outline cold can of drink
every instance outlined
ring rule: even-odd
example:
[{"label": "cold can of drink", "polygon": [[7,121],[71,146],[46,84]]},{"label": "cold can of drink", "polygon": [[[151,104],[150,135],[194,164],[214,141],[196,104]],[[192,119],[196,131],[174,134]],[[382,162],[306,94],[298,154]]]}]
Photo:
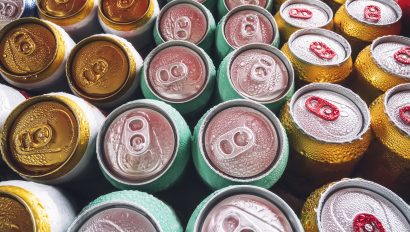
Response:
[{"label": "cold can of drink", "polygon": [[4,123],[9,115],[18,105],[26,100],[26,96],[25,96],[20,92],[17,90],[6,85],[0,84],[0,132]]},{"label": "cold can of drink", "polygon": [[336,13],[339,8],[343,5],[345,4],[346,0],[321,0],[324,2],[332,9],[333,13]]},{"label": "cold can of drink", "polygon": [[230,11],[236,7],[246,5],[255,5],[263,8],[270,12],[272,12],[273,4],[274,0],[219,0],[217,5],[218,9],[218,14],[219,18],[221,18],[227,14]]},{"label": "cold can of drink", "polygon": [[[192,0],[199,3],[203,5],[212,13],[216,15],[215,12],[216,14],[215,10],[216,11],[217,0]],[[176,0],[167,0],[169,2],[174,1]]]},{"label": "cold can of drink", "polygon": [[15,20],[25,17],[31,17],[35,16],[37,12],[37,8],[35,0],[0,0],[0,30],[7,24]]}]

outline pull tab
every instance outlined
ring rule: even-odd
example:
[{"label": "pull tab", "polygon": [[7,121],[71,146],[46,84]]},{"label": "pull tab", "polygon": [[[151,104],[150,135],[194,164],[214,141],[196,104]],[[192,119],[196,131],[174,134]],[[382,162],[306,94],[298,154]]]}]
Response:
[{"label": "pull tab", "polygon": [[289,11],[289,16],[293,18],[304,19],[308,19],[312,18],[313,14],[312,11],[309,10],[305,8],[291,8]]},{"label": "pull tab", "polygon": [[220,158],[225,160],[234,158],[251,148],[255,143],[255,137],[253,131],[246,127],[238,127],[220,136],[215,142],[213,147],[216,148],[216,153]]},{"label": "pull tab", "polygon": [[337,119],[339,117],[340,113],[339,109],[336,106],[329,102],[321,98],[316,96],[312,96],[306,100],[305,105],[308,110],[317,116],[327,121],[333,121]]},{"label": "pull tab", "polygon": [[126,120],[125,125],[124,132],[125,130],[125,136],[123,136],[125,141],[123,141],[129,154],[137,156],[143,155],[146,152],[150,145],[150,131],[149,124],[146,118],[139,116],[135,116]]},{"label": "pull tab", "polygon": [[407,106],[400,108],[399,113],[399,115],[402,121],[409,125],[410,125],[410,105],[408,106]]},{"label": "pull tab", "polygon": [[18,8],[17,7],[15,3],[11,2],[5,2],[7,3],[0,2],[0,15],[7,17],[10,17],[16,14]]},{"label": "pull tab", "polygon": [[109,63],[104,59],[100,58],[91,62],[91,68],[84,68],[82,73],[82,77],[83,77],[82,81],[85,86],[92,86],[98,83],[99,80],[108,72],[109,68]]},{"label": "pull tab", "polygon": [[189,71],[187,65],[186,65],[182,62],[176,62],[178,63],[173,63],[161,66],[157,71],[156,74],[156,80],[158,85],[165,87],[167,87],[173,84],[182,80],[186,79]]},{"label": "pull tab", "polygon": [[365,7],[364,12],[364,17],[367,21],[374,22],[378,22],[381,18],[381,11],[380,7],[379,7],[375,5],[369,5]]},{"label": "pull tab", "polygon": [[19,30],[12,34],[12,35],[10,39],[17,52],[23,55],[27,56],[32,54],[36,49],[36,44],[30,34],[30,33],[24,30]]},{"label": "pull tab", "polygon": [[256,63],[252,66],[251,75],[251,79],[256,82],[260,82],[262,83],[268,81],[269,77],[272,76],[273,71],[276,65],[276,63],[272,58],[267,56],[268,57],[258,57],[258,59]]},{"label": "pull tab", "polygon": [[184,16],[180,17],[178,17],[175,22],[174,33],[174,35],[175,39],[180,40],[187,40],[190,38],[191,34],[191,27],[192,29],[191,21],[188,17]]},{"label": "pull tab", "polygon": [[336,53],[329,47],[323,42],[317,41],[315,41],[310,44],[310,50],[316,54],[319,58],[329,60],[333,59],[336,55]]},{"label": "pull tab", "polygon": [[356,215],[353,221],[353,231],[356,232],[385,232],[385,230],[381,222],[374,216],[370,214],[362,213],[357,215]]},{"label": "pull tab", "polygon": [[260,33],[260,24],[258,16],[254,14],[247,14],[242,20],[241,30],[241,34],[246,37],[253,37],[258,34]]},{"label": "pull tab", "polygon": [[135,0],[118,0],[117,3],[117,7],[123,9],[129,8],[134,4]]},{"label": "pull tab", "polygon": [[410,63],[410,47],[404,47],[397,51],[394,55],[395,60],[400,63],[407,65],[409,65]]}]

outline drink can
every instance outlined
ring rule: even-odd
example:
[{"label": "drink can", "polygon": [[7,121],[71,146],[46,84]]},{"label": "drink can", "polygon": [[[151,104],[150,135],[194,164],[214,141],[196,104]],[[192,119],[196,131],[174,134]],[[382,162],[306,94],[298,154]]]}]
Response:
[{"label": "drink can", "polygon": [[139,77],[143,64],[143,60],[139,54],[131,44],[124,39],[114,35],[104,34],[100,34],[86,38],[74,47],[67,61],[66,71],[69,85],[73,93],[83,98],[97,106],[108,108],[112,108],[121,104],[136,96],[139,85]]},{"label": "drink can", "polygon": [[335,14],[334,20],[335,24],[335,31],[343,36],[348,40],[352,47],[352,56],[354,57],[375,39],[382,36],[389,35],[399,35],[401,31],[401,25],[402,11],[398,4],[394,1],[374,0],[346,0],[345,4],[341,6]]},{"label": "drink can", "polygon": [[407,26],[406,28],[406,23],[409,22],[410,18],[410,2],[407,0],[396,0],[399,5],[401,8],[403,13],[402,26],[403,30],[403,34],[407,35],[408,37],[410,34],[410,28]]},{"label": "drink can", "polygon": [[265,189],[259,187],[246,185],[238,185],[224,188],[213,193],[203,200],[197,207],[189,220],[186,232],[228,231],[227,228],[231,229],[231,231],[288,231],[300,232],[304,231],[299,219],[286,202],[275,194]]},{"label": "drink can", "polygon": [[175,232],[182,232],[183,229],[173,209],[160,200],[146,193],[137,191],[117,191],[99,197],[87,205],[77,217],[66,232],[108,231],[152,231]]},{"label": "drink can", "polygon": [[218,93],[219,97],[222,102],[233,99],[238,99],[243,98],[255,101],[264,105],[274,111],[278,111],[287,100],[290,99],[294,92],[294,73],[292,65],[285,55],[278,49],[266,44],[249,44],[231,52],[222,62],[219,67],[217,80],[218,84]]},{"label": "drink can", "polygon": [[180,40],[192,42],[208,52],[210,51],[214,41],[215,31],[215,21],[210,11],[204,6],[196,1],[188,0],[178,0],[170,2],[162,8],[155,25],[154,32],[154,38],[157,45],[159,45],[167,41]]},{"label": "drink can", "polygon": [[[203,5],[212,13],[216,12],[215,11],[217,0],[192,0],[199,3]],[[174,1],[176,0],[167,0],[169,2]]]},{"label": "drink can", "polygon": [[280,10],[281,5],[287,1],[289,0],[275,0],[274,2],[273,0],[274,10],[273,12],[276,12]]},{"label": "drink can", "polygon": [[25,96],[20,92],[17,90],[6,85],[0,84],[0,131],[2,127],[7,118],[14,108],[18,106],[18,105],[26,100],[26,96]]},{"label": "drink can", "polygon": [[160,191],[170,187],[181,177],[190,157],[190,145],[191,133],[189,128],[181,114],[169,105],[160,101],[152,100],[136,100],[123,105],[112,112],[107,118],[98,136],[97,143],[97,157],[101,168],[106,178],[116,187],[120,189],[137,189],[152,192]]},{"label": "drink can", "polygon": [[54,187],[42,184],[31,182],[14,180],[0,182],[0,213],[2,217],[0,224],[1,231],[7,232],[15,231],[34,232],[38,231],[45,232],[65,232],[75,217],[75,210],[72,204],[66,196],[61,191]]},{"label": "drink can", "polygon": [[236,7],[244,5],[255,5],[263,8],[270,12],[272,12],[273,6],[273,0],[220,0],[217,5],[219,18],[221,18],[227,14],[230,11]]},{"label": "drink can", "polygon": [[68,0],[60,1],[40,0],[36,0],[37,2],[39,14],[40,18],[45,20],[50,21],[60,26],[77,42],[91,35],[101,33],[102,30],[98,22],[98,16],[97,12],[98,4],[98,0]]},{"label": "drink can", "polygon": [[196,168],[199,174],[205,183],[213,189],[219,189],[231,185],[249,184],[266,188],[270,188],[280,179],[287,164],[288,156],[288,141],[285,131],[276,116],[269,109],[258,103],[248,100],[232,100],[220,104],[210,109],[200,120],[195,128],[192,144],[193,160]]},{"label": "drink can", "polygon": [[34,18],[22,18],[9,23],[0,32],[0,73],[7,82],[16,87],[28,90],[44,91],[52,89],[56,89],[66,85],[64,78],[65,74],[65,66],[68,55],[75,44],[66,32],[62,28],[51,22]]},{"label": "drink can", "polygon": [[333,13],[336,13],[339,8],[343,5],[345,4],[346,0],[321,0],[324,2],[332,9]]},{"label": "drink can", "polygon": [[346,80],[351,73],[353,64],[351,56],[351,48],[347,40],[338,34],[329,30],[317,28],[310,28],[308,29],[302,29],[297,31],[291,35],[287,43],[283,46],[281,50],[289,59],[294,66],[296,79],[297,79],[302,83],[323,82],[336,83],[340,83]]},{"label": "drink can", "polygon": [[35,1],[36,0],[0,0],[0,30],[7,24],[12,21],[25,17],[31,17],[36,15],[37,7]]},{"label": "drink can", "polygon": [[356,232],[363,231],[372,231],[376,232],[389,231],[410,231],[410,207],[401,198],[388,189],[376,183],[358,178],[353,179],[345,179],[329,184],[318,189],[309,196],[302,210],[301,217],[302,224],[306,232],[337,232],[352,231]]},{"label": "drink can", "polygon": [[216,34],[216,41],[217,57],[220,61],[227,56],[232,51],[247,44],[254,43],[263,43],[278,47],[279,43],[279,31],[275,20],[271,13],[265,9],[254,5],[244,5],[235,8],[225,15],[217,25]]},{"label": "drink can", "polygon": [[190,42],[184,41],[170,41],[160,45],[149,54],[144,61],[143,71],[141,73],[141,84],[142,92],[145,98],[159,100],[163,101],[171,105],[184,115],[195,113],[205,107],[211,98],[214,89],[216,72],[212,61],[205,51]]},{"label": "drink can", "polygon": [[283,43],[287,42],[290,36],[296,31],[300,29],[307,28],[322,28],[330,30],[333,30],[333,13],[330,7],[321,1],[317,0],[312,0],[308,2],[301,0],[290,0],[283,4],[282,4],[279,10],[275,15],[275,19],[278,25],[279,30],[281,39]]},{"label": "drink can", "polygon": [[128,1],[106,0],[99,0],[99,10],[98,15],[99,21],[104,31],[107,33],[113,34],[124,38],[133,44],[136,49],[141,49],[150,45],[153,40],[152,32],[155,22],[160,10],[157,0],[138,0]]},{"label": "drink can", "polygon": [[58,184],[82,178],[90,171],[92,166],[91,160],[95,155],[95,140],[98,132],[105,118],[98,109],[82,99],[66,93],[52,93],[31,98],[25,101],[12,111],[6,120],[4,124],[1,136],[0,146],[4,162],[15,172],[25,179],[43,183]]}]

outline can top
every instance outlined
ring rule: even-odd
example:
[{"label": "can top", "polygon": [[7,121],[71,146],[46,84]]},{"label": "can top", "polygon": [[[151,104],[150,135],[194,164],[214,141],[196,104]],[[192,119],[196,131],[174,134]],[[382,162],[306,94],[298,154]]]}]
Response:
[{"label": "can top", "polygon": [[244,5],[254,5],[259,6],[263,8],[266,8],[267,4],[269,0],[224,0],[225,5],[228,10],[231,10],[235,8],[236,7]]},{"label": "can top", "polygon": [[362,23],[367,24],[379,26],[384,26],[393,24],[397,22],[401,19],[402,15],[402,11],[400,7],[396,1],[374,0],[348,0],[345,2],[345,6],[347,13],[355,19]]},{"label": "can top", "polygon": [[2,215],[2,220],[0,220],[0,230],[4,232],[11,232],[16,231],[16,227],[20,231],[34,232],[37,231],[34,221],[34,217],[29,207],[21,198],[16,195],[0,191],[0,215]]},{"label": "can top", "polygon": [[364,133],[370,128],[370,113],[365,102],[359,96],[348,89],[339,85],[324,83],[314,83],[305,86],[295,92],[289,104],[290,112],[294,122],[301,131],[311,137],[317,140],[328,143],[347,143],[361,138]]},{"label": "can top", "polygon": [[143,18],[149,10],[151,4],[153,4],[151,0],[99,0],[100,7],[101,11],[106,18],[116,23],[130,23],[135,22]]},{"label": "can top", "polygon": [[10,21],[18,19],[22,16],[23,13],[25,8],[25,4],[24,0],[0,0],[0,21]]},{"label": "can top", "polygon": [[384,103],[385,111],[390,119],[397,128],[401,131],[408,136],[410,136],[410,84],[401,84],[387,91],[384,98]]},{"label": "can top", "polygon": [[52,1],[48,0],[37,0],[37,3],[39,11],[44,14],[50,17],[58,18],[62,19],[64,18],[68,18],[80,12],[87,6],[87,2],[92,1],[94,0],[65,0],[61,1],[55,0]]},{"label": "can top", "polygon": [[331,184],[320,197],[317,212],[317,224],[320,231],[330,231],[334,232],[351,231],[410,231],[410,209],[406,203],[396,195],[385,187],[369,181],[358,179],[344,179],[344,180]]}]

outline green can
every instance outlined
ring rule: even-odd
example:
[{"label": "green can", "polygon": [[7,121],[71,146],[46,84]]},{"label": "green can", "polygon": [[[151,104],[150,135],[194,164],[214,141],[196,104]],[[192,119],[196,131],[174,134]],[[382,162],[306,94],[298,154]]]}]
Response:
[{"label": "green can", "polygon": [[187,165],[190,155],[190,149],[191,133],[189,128],[185,121],[178,111],[169,105],[160,101],[143,99],[129,102],[114,110],[107,118],[97,137],[97,156],[100,167],[104,175],[111,184],[120,189],[136,189],[149,192],[154,192],[161,191],[168,188],[176,182],[182,175]]},{"label": "green can", "polygon": [[156,48],[146,57],[141,75],[141,86],[144,97],[148,99],[154,99],[163,101],[171,105],[184,115],[190,115],[204,108],[211,98],[214,89],[216,72],[213,62],[203,49],[187,41],[170,41],[162,44]]},{"label": "green can", "polygon": [[267,107],[253,101],[241,99],[237,99],[222,103],[212,108],[203,116],[195,127],[192,147],[193,159],[196,169],[203,180],[207,185],[213,189],[219,189],[231,185],[246,184],[258,186],[265,188],[270,188],[277,182],[282,175],[287,164],[289,148],[288,141],[285,131],[278,119]]},{"label": "green can", "polygon": [[[205,6],[210,12],[214,12],[216,7],[217,0],[191,0],[197,2]],[[171,2],[176,0],[168,0],[168,2]]]},{"label": "green can", "polygon": [[153,196],[143,192],[135,191],[117,191],[99,197],[87,205],[80,213],[68,229],[68,232],[106,231],[148,231],[171,232],[182,232],[183,230],[178,218],[173,210],[163,202]]},{"label": "green can", "polygon": [[253,0],[255,1],[249,0],[219,0],[217,5],[218,13],[219,18],[221,18],[227,14],[228,12],[236,7],[244,5],[255,5],[264,8],[270,12],[272,12],[273,6],[273,0]]},{"label": "green can", "polygon": [[288,58],[278,49],[266,44],[249,44],[231,52],[221,63],[219,67],[217,82],[218,97],[222,102],[234,99],[239,99],[243,98],[255,101],[264,105],[276,113],[294,93],[294,70]]}]

